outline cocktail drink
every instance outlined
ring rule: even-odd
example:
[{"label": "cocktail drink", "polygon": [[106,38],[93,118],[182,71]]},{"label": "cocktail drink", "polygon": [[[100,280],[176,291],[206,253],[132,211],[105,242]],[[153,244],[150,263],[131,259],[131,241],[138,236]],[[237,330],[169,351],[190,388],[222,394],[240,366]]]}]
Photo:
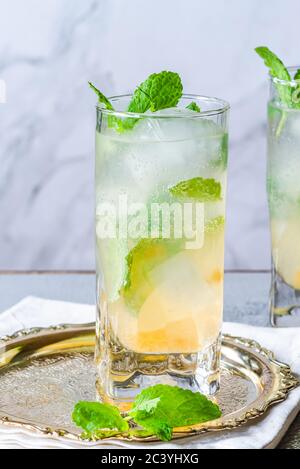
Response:
[{"label": "cocktail drink", "polygon": [[[273,78],[272,83],[272,94],[268,108],[269,122],[268,177],[267,182],[269,200],[272,241],[273,275],[273,281],[271,295],[271,312],[274,325],[293,326],[300,326],[300,195],[300,107],[286,107],[278,98],[278,93]],[[291,86],[290,83],[281,83],[281,87]],[[293,77],[297,69],[290,70]],[[297,91],[294,95],[294,100],[298,99]],[[300,83],[293,85],[293,89],[298,85],[300,90]]]},{"label": "cocktail drink", "polygon": [[272,324],[276,326],[300,326],[300,247],[299,243],[300,235],[300,154],[300,71],[299,67],[286,68],[279,58],[266,48],[258,48],[258,52],[265,60],[271,71],[270,84],[271,94],[268,106],[268,148],[267,185],[270,217],[273,267],[272,272],[272,284],[270,298],[270,310]]},{"label": "cocktail drink", "polygon": [[216,392],[219,383],[220,341],[223,304],[224,236],[227,157],[228,145],[227,122],[228,104],[216,99],[183,95],[176,107],[150,112],[130,114],[124,111],[132,99],[131,95],[111,99],[114,110],[97,106],[96,152],[96,240],[97,262],[97,347],[96,356],[98,375],[97,387],[102,398],[121,404],[131,401],[136,393],[147,386],[159,383],[175,384],[209,394]]}]

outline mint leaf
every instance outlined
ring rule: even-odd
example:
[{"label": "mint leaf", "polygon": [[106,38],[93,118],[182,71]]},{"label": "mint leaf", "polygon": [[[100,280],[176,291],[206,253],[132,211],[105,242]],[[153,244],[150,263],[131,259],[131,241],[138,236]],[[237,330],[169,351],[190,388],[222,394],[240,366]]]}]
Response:
[{"label": "mint leaf", "polygon": [[[153,112],[167,108],[176,106],[180,98],[181,98],[183,89],[180,77],[177,73],[168,71],[163,71],[161,72],[152,74],[136,88],[128,107],[127,111],[134,113],[144,113],[149,110]],[[138,119],[134,118],[128,118],[123,120],[122,124],[123,130],[130,129],[134,126]]]},{"label": "mint leaf", "polygon": [[151,398],[147,399],[148,400],[143,399],[137,400],[136,398],[135,412],[139,411],[141,412],[145,412],[147,415],[152,413],[156,408],[160,401],[160,396],[152,399]]},{"label": "mint leaf", "polygon": [[88,82],[89,85],[91,89],[95,92],[98,97],[99,104],[100,103],[101,103],[105,105],[106,109],[113,111],[114,109],[112,105],[106,96],[90,82]]},{"label": "mint leaf", "polygon": [[[98,97],[98,102],[104,104],[107,110],[114,111],[114,109],[112,105],[106,96],[90,82],[88,82],[91,89],[95,92]],[[113,127],[117,129],[119,132],[123,131],[123,121],[119,118],[114,115],[108,115],[107,118],[108,127],[113,128]]]},{"label": "mint leaf", "polygon": [[[266,47],[262,46],[263,47],[257,47],[255,50],[259,56],[263,59],[265,64],[269,69],[271,76],[280,80],[291,81],[291,77],[287,69],[283,63],[276,54]],[[287,105],[288,107],[292,107],[293,103],[292,98],[292,88],[287,84],[282,84],[278,83],[276,86],[280,98],[283,104]]]},{"label": "mint leaf", "polygon": [[[167,108],[176,106],[180,98],[181,98],[183,89],[180,77],[177,73],[168,71],[164,71],[152,74],[143,82],[137,87],[127,108],[127,112],[138,113],[144,113],[149,110],[153,112]],[[108,123],[110,127],[116,127],[119,132],[122,132],[133,128],[138,119],[133,117],[129,117],[125,119],[121,119],[114,116],[108,116]],[[113,111],[114,109],[108,98],[89,81],[90,86],[97,95],[99,102],[105,105],[106,109]]]},{"label": "mint leaf", "polygon": [[192,391],[167,385],[157,385],[144,390],[136,397],[129,415],[133,418],[135,422],[146,430],[151,431],[164,441],[169,441],[172,437],[172,432],[173,428],[186,426],[201,423],[219,418],[221,414],[219,407],[204,396],[198,392],[194,393]]},{"label": "mint leaf", "polygon": [[200,107],[194,102],[191,102],[187,107],[186,105],[186,109],[189,109],[196,112],[200,113],[201,111]]},{"label": "mint leaf", "polygon": [[[216,419],[221,416],[221,412],[217,404],[212,402],[203,395],[199,393],[167,385],[158,385],[148,388],[139,393],[136,397],[131,410],[127,414],[126,419],[122,418],[118,408],[111,405],[102,403],[81,401],[76,404],[72,416],[73,421],[84,430],[81,436],[82,439],[96,440],[119,435],[121,432],[128,436],[133,436],[146,437],[154,434],[164,441],[169,441],[172,437],[172,433],[174,428],[192,425]],[[128,420],[143,428],[129,428]]]},{"label": "mint leaf", "polygon": [[97,431],[106,429],[123,431],[127,431],[129,427],[128,423],[122,417],[118,408],[109,404],[95,402],[79,401],[75,406],[72,414],[72,418],[75,424],[81,428],[90,435]]},{"label": "mint leaf", "polygon": [[221,184],[213,179],[205,179],[201,177],[197,177],[192,179],[181,182],[175,186],[169,189],[170,193],[174,196],[178,198],[183,199],[189,198],[201,202],[212,202],[221,200]]},{"label": "mint leaf", "polygon": [[176,106],[182,95],[182,85],[180,77],[177,73],[168,71],[163,71],[159,73],[154,73],[149,76],[135,91],[131,101],[128,107],[128,112],[134,112],[143,113],[150,109],[153,112],[163,109]]},{"label": "mint leaf", "polygon": [[290,75],[287,69],[279,57],[268,48],[263,46],[261,47],[257,47],[255,50],[260,57],[264,60],[265,64],[269,69],[272,76],[277,78],[281,80],[290,81],[291,79]]}]

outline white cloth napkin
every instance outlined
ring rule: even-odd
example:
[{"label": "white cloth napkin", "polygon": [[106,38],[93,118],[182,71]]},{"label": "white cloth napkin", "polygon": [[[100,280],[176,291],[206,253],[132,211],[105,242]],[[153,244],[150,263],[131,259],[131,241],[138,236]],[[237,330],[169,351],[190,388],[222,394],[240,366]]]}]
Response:
[{"label": "white cloth napkin", "polygon": [[[286,401],[273,407],[264,418],[257,420],[234,431],[227,431],[166,443],[148,443],[147,448],[194,449],[248,449],[275,448],[287,430],[300,409],[300,387],[291,392]],[[84,323],[93,322],[95,317],[95,307],[91,305],[76,304],[31,297],[27,297],[19,303],[0,315],[0,337],[13,333],[21,329],[36,326],[42,327],[62,323]],[[282,329],[263,328],[233,323],[225,323],[223,329],[225,333],[253,339],[274,352],[277,359],[290,365],[294,373],[300,375],[300,328]],[[145,444],[128,443],[117,441],[103,441],[96,443],[81,443],[41,436],[22,430],[0,425],[0,448],[74,448],[78,447],[91,448],[145,448]]]}]

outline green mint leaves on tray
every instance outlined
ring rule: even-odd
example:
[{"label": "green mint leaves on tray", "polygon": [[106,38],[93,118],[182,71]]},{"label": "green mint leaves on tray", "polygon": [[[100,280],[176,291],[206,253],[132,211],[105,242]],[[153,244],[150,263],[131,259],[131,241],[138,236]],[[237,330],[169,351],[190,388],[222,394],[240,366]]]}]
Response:
[{"label": "green mint leaves on tray", "polygon": [[206,398],[205,396],[199,393],[177,387],[165,385],[157,385],[142,391],[135,399],[130,415],[138,425],[158,436],[162,441],[171,441],[173,428],[175,428],[202,423],[219,418],[221,414],[219,407]]},{"label": "green mint leaves on tray", "polygon": [[[144,113],[148,111],[154,112],[168,108],[176,107],[182,96],[183,88],[180,76],[177,73],[169,71],[164,71],[152,74],[136,88],[127,108],[126,112],[135,113]],[[134,117],[129,117],[121,119],[115,116],[109,116],[108,123],[109,127],[114,127],[120,132],[132,129],[138,119]],[[99,102],[109,111],[115,111],[109,99],[89,81],[89,85],[96,94]],[[191,102],[186,108],[197,112],[201,112],[200,108],[195,102]]]},{"label": "green mint leaves on tray", "polygon": [[[217,419],[222,415],[219,407],[199,392],[195,392],[177,387],[162,384],[150,387],[144,390],[137,395],[130,411],[122,417],[116,406],[94,402],[79,401],[75,406],[72,417],[75,424],[84,430],[82,438],[95,440],[121,434],[125,436],[149,436],[154,435],[164,441],[171,441],[174,428],[198,424]],[[140,428],[133,428],[133,425],[137,426]]]},{"label": "green mint leaves on tray", "polygon": [[72,418],[76,425],[81,427],[87,434],[91,434],[97,430],[104,428],[113,430],[126,431],[129,429],[128,423],[122,417],[118,408],[109,404],[96,402],[79,401],[75,406],[72,414]]}]

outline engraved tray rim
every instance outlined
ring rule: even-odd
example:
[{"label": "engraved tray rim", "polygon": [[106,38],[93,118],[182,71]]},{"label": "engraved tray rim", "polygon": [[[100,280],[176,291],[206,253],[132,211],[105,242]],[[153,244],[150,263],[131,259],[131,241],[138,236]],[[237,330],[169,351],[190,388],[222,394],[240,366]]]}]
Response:
[{"label": "engraved tray rim", "polygon": [[[173,430],[173,439],[192,437],[211,432],[217,432],[239,428],[252,420],[262,416],[274,405],[284,401],[292,390],[299,386],[300,382],[292,372],[290,366],[277,360],[273,352],[262,346],[255,340],[234,336],[227,334],[222,334],[222,344],[242,350],[262,362],[272,377],[272,387],[266,393],[263,391],[251,404],[228,415],[213,421]],[[5,368],[6,364],[1,364],[1,348],[18,343],[22,344],[29,339],[35,339],[50,336],[66,332],[76,335],[94,335],[95,329],[95,323],[75,324],[68,324],[64,323],[47,327],[33,327],[20,330],[10,335],[0,337],[0,370]],[[0,425],[8,426],[29,431],[33,433],[57,439],[66,439],[80,442],[84,445],[90,445],[92,441],[82,440],[80,435],[66,429],[48,427],[5,414],[0,407]],[[113,440],[141,442],[156,442],[161,441],[154,436],[146,437],[128,436],[120,434],[103,438],[107,440]],[[270,379],[270,376],[265,379]]]}]

